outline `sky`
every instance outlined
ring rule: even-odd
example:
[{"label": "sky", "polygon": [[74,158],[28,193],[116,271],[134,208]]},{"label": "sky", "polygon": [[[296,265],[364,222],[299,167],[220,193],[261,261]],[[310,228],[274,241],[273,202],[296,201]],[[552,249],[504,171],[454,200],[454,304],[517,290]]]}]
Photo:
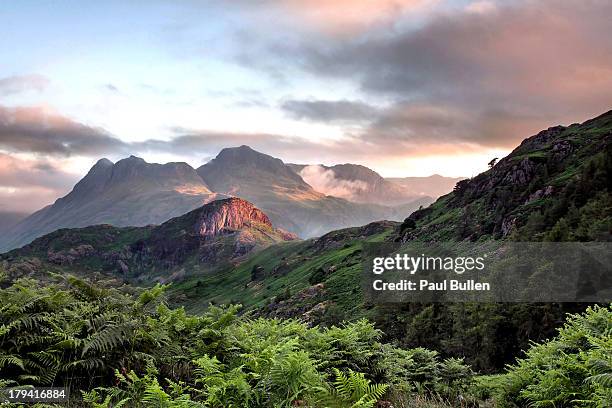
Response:
[{"label": "sky", "polygon": [[612,109],[612,2],[601,0],[568,1],[410,0],[230,0],[129,1],[26,0],[0,3],[0,211],[33,211],[66,194],[97,160],[104,156],[114,161],[133,154],[152,162],[184,161],[196,167],[211,159],[223,148],[245,144],[288,162],[315,164],[358,163],[389,177],[440,175],[470,177],[486,169],[490,159],[506,155],[525,138],[553,125],[580,122]]}]

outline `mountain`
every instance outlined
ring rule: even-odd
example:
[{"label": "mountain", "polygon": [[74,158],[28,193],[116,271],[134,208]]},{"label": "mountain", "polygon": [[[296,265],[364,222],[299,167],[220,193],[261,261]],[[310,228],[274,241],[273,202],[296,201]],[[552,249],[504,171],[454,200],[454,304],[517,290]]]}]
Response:
[{"label": "mountain", "polygon": [[154,280],[170,281],[191,274],[201,274],[239,261],[247,255],[275,243],[296,240],[295,235],[273,227],[267,215],[247,201],[235,197],[212,202],[178,217],[173,218],[158,226],[132,227],[116,227],[109,225],[96,225],[83,228],[61,229],[36,239],[25,247],[8,252],[0,257],[10,278],[14,279],[21,276],[44,276],[50,272],[71,273],[90,276],[98,274],[131,282],[150,282]]},{"label": "mountain", "polygon": [[[369,203],[392,206],[410,203],[418,198],[425,199],[425,194],[417,193],[413,190],[384,178],[374,171],[365,166],[347,163],[333,166],[315,165],[304,165],[290,164],[291,169],[298,174],[310,185],[316,190],[326,194],[344,198],[352,202]],[[433,199],[426,203],[432,203]],[[451,191],[451,187],[446,192]]]},{"label": "mountain", "polygon": [[435,174],[430,176],[424,177],[387,178],[385,180],[399,186],[417,196],[427,196],[437,198],[452,191],[455,185],[464,178],[445,177]]},{"label": "mountain", "polygon": [[153,164],[132,156],[114,163],[106,159],[99,160],[83,179],[79,181],[68,195],[59,199],[55,203],[36,212],[10,228],[0,242],[0,251],[11,249],[27,243],[33,239],[60,228],[81,227],[98,224],[111,224],[117,226],[141,226],[160,223],[189,211],[219,197],[211,191],[192,167],[185,163]]},{"label": "mountain", "polygon": [[[319,192],[309,184],[289,166],[278,159],[256,151],[247,146],[223,149],[215,159],[197,169],[198,173],[211,189],[219,193],[238,196],[252,202],[267,213],[275,224],[302,237],[310,237],[320,235],[331,230],[345,227],[365,224],[374,220],[389,218],[397,219],[397,213],[391,208],[375,204],[356,203]],[[419,208],[416,204],[413,209]]]},{"label": "mountain", "polygon": [[0,236],[4,236],[12,227],[22,220],[26,218],[29,214],[9,211],[0,211]]},{"label": "mountain", "polygon": [[[349,167],[359,169],[360,177],[371,176],[373,186],[350,198],[356,202],[319,191],[308,183],[289,166],[279,159],[257,152],[246,145],[222,150],[215,159],[195,170],[185,163],[153,164],[133,156],[114,163],[106,159],[99,160],[69,194],[12,226],[0,238],[0,251],[10,250],[30,242],[35,238],[60,228],[84,227],[89,225],[106,224],[117,226],[141,226],[160,223],[191,210],[205,203],[229,196],[237,196],[253,202],[267,213],[276,225],[305,237],[317,236],[335,229],[364,224],[379,219],[400,220],[416,209],[431,202],[431,198],[420,196],[404,197],[402,191],[365,167],[349,165],[336,166],[342,174],[349,178]],[[384,205],[376,204],[376,196],[385,197],[377,200]],[[390,207],[400,202],[402,206]]]}]

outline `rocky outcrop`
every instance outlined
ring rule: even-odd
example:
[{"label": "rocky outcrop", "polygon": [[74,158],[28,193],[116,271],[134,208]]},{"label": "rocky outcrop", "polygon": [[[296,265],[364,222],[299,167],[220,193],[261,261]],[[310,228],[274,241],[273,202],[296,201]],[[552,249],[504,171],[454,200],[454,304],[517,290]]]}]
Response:
[{"label": "rocky outcrop", "polygon": [[209,203],[182,216],[174,218],[159,226],[154,228],[148,240],[132,245],[132,251],[137,253],[135,258],[142,261],[138,268],[144,270],[155,265],[167,269],[171,269],[181,264],[190,258],[195,256],[200,264],[211,265],[243,257],[253,251],[277,242],[295,239],[294,235],[275,229],[267,215],[246,200],[234,197]]},{"label": "rocky outcrop", "polygon": [[259,223],[267,226],[271,228],[272,224],[268,217],[260,210],[248,201],[237,198],[231,198],[229,199],[217,201],[203,207],[195,226],[196,233],[200,236],[205,238],[212,237],[228,232],[239,230],[246,226],[255,223]]},{"label": "rocky outcrop", "polygon": [[528,184],[536,173],[537,166],[538,165],[528,158],[525,158],[515,165],[507,172],[505,177],[503,178],[502,183],[508,184],[519,185],[524,185]]},{"label": "rocky outcrop", "polygon": [[49,262],[59,265],[72,265],[76,260],[94,255],[96,252],[94,248],[90,245],[84,244],[69,249],[56,252],[50,249],[48,250],[47,254],[47,258]]},{"label": "rocky outcrop", "polygon": [[526,201],[525,204],[528,204],[539,199],[551,196],[554,192],[554,187],[550,185],[543,189],[540,189],[531,194]]}]

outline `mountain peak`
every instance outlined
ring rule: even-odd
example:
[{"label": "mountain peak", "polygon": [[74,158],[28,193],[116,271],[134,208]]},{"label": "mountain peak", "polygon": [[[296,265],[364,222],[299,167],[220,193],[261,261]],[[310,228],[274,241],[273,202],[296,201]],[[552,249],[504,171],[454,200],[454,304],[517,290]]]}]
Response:
[{"label": "mountain peak", "polygon": [[115,164],[118,165],[123,163],[124,164],[141,164],[139,163],[145,164],[149,164],[142,158],[138,157],[134,155],[130,155],[129,157],[120,160]]},{"label": "mountain peak", "polygon": [[280,161],[280,159],[276,159],[263,153],[257,151],[246,145],[240,145],[242,146],[235,147],[225,148],[220,151],[216,158],[217,159],[247,158],[263,160],[268,159],[276,160]]},{"label": "mountain peak", "polygon": [[[198,175],[215,191],[234,194],[239,191],[249,190],[249,186],[262,185],[273,185],[288,189],[309,190],[309,186],[281,160],[255,150],[243,144],[242,146],[222,149],[215,158],[197,169]],[[246,198],[253,200],[252,196],[247,195]],[[261,190],[258,188],[253,187],[254,190]]]},{"label": "mountain peak", "polygon": [[113,162],[106,158],[102,158],[98,160],[93,167],[108,167],[113,166],[114,163]]}]

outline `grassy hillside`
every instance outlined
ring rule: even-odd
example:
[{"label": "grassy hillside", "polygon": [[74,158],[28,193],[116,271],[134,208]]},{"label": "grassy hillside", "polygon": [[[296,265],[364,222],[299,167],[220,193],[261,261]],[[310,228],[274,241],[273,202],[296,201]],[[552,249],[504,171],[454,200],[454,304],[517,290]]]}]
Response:
[{"label": "grassy hillside", "polygon": [[[172,285],[169,291],[172,301],[185,306],[191,311],[201,311],[207,308],[209,301],[216,304],[233,303],[240,303],[248,309],[263,307],[264,313],[271,313],[277,316],[298,315],[319,305],[317,316],[328,315],[334,310],[328,311],[324,300],[328,301],[327,305],[341,303],[345,310],[363,314],[363,299],[359,294],[361,290],[359,277],[361,270],[360,255],[363,242],[382,241],[392,233],[398,224],[390,222],[380,222],[361,227],[331,232],[316,240],[289,242],[275,245],[261,251],[235,267],[229,267],[212,274],[204,274],[190,278]],[[304,290],[324,281],[326,285],[317,287],[305,294]]]}]

